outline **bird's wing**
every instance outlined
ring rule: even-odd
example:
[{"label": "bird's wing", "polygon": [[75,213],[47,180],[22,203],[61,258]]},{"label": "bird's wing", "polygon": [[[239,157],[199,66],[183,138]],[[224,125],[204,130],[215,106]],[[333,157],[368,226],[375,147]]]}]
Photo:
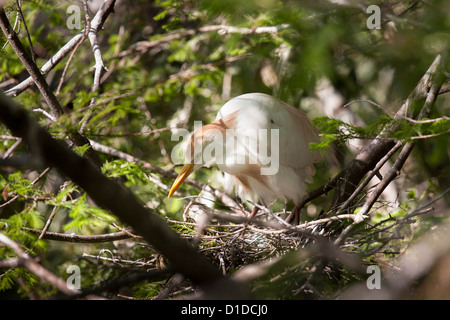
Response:
[{"label": "bird's wing", "polygon": [[309,166],[320,160],[320,152],[311,152],[309,149],[309,144],[319,142],[319,138],[317,129],[312,124],[310,120],[305,113],[291,106],[280,101],[277,101],[282,105],[277,112],[272,112],[272,126],[279,129],[279,154],[280,164],[286,165],[295,168],[301,168]]},{"label": "bird's wing", "polygon": [[[311,180],[311,176],[315,173],[314,163],[320,160],[320,152],[310,152],[309,147],[310,142],[319,142],[318,132],[305,113],[269,95],[258,93],[252,93],[239,96],[231,100],[222,107],[217,116],[217,120],[233,112],[239,111],[237,123],[239,130],[244,131],[248,128],[258,128],[277,129],[279,134],[278,145],[275,140],[270,143],[270,153],[272,157],[274,148],[278,148],[278,154],[279,164],[290,167],[299,172],[305,172],[303,175],[307,181]],[[271,139],[269,132],[267,138]]]}]

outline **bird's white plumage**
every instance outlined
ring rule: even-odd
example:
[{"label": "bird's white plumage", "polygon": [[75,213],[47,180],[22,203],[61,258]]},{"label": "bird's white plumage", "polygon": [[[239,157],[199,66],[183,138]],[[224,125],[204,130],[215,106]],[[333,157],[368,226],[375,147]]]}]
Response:
[{"label": "bird's white plumage", "polygon": [[[228,116],[236,114],[233,126],[235,137],[234,148],[227,149],[225,162],[217,164],[220,169],[225,172],[225,186],[229,190],[234,187],[242,198],[248,193],[267,204],[276,198],[287,198],[299,203],[305,191],[305,181],[310,183],[315,172],[314,163],[320,159],[320,153],[309,151],[309,143],[318,142],[319,138],[317,132],[306,115],[299,110],[269,95],[258,93],[250,93],[236,97],[225,103],[218,113],[216,120],[224,119]],[[247,164],[237,164],[232,159],[246,151],[252,161],[256,160],[259,166],[265,167],[263,163],[267,163],[267,155],[273,156],[274,148],[278,148],[279,154],[277,158],[278,164],[278,170],[275,174],[255,177],[255,166],[251,171]],[[250,131],[266,129],[269,134],[271,129],[278,129],[279,144],[274,144],[271,138],[267,138],[269,151],[261,153],[251,142],[248,137],[254,137]],[[261,141],[257,140],[255,145],[259,145]],[[244,142],[241,137],[247,137]]]}]

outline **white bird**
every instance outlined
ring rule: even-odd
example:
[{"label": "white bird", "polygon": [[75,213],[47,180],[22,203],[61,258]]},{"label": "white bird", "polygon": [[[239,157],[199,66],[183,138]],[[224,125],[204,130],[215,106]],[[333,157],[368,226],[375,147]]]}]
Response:
[{"label": "white bird", "polygon": [[[225,189],[229,192],[234,188],[239,196],[244,200],[247,195],[266,206],[276,199],[292,200],[297,207],[305,193],[305,182],[312,182],[312,178],[316,171],[313,163],[320,161],[320,153],[309,151],[309,143],[317,143],[319,139],[318,132],[305,113],[269,95],[260,93],[250,93],[241,95],[230,100],[224,104],[218,113],[215,121],[200,128],[193,132],[188,141],[185,153],[185,163],[169,193],[169,199],[188,176],[193,172],[206,164],[216,164],[225,174]],[[252,218],[258,210],[256,206],[249,218]]]}]

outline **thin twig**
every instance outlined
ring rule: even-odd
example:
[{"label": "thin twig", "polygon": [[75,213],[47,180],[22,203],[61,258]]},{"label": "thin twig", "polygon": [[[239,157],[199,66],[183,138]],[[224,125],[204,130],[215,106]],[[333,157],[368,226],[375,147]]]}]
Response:
[{"label": "thin twig", "polygon": [[38,263],[35,259],[30,256],[15,242],[7,236],[0,232],[0,242],[3,243],[10,248],[16,253],[18,260],[16,260],[18,264],[24,267],[36,275],[42,280],[47,282],[65,294],[70,295],[77,294],[81,292],[79,290],[71,287],[68,287],[66,281],[58,277]]},{"label": "thin twig", "polygon": [[[72,51],[83,40],[84,30],[72,38],[55,54],[42,66],[40,71],[44,75],[48,73]],[[115,1],[105,1],[104,5],[107,10],[99,10],[96,14],[92,20],[92,27],[100,30],[104,22],[109,15],[113,10]],[[6,91],[5,94],[9,96],[16,96],[24,91],[34,83],[33,77],[30,77],[20,83],[12,88]]]},{"label": "thin twig", "polygon": [[[43,75],[45,75],[49,72],[61,61],[76,47],[81,40],[83,33],[79,33],[81,34],[76,35],[70,40],[51,58],[42,66],[40,70]],[[5,93],[6,95],[15,97],[17,96],[31,86],[35,82],[31,76],[29,77],[12,88],[8,89]]]},{"label": "thin twig", "polygon": [[132,133],[114,134],[91,134],[87,132],[86,135],[88,136],[97,137],[108,138],[129,137],[139,136],[150,135],[159,133],[172,130],[177,129],[185,128],[187,126],[176,126],[174,127],[168,127],[155,129]]},{"label": "thin twig", "polygon": [[[20,16],[18,11],[17,10],[16,19],[14,25],[12,29],[15,32],[19,33],[20,31],[20,23],[21,21]],[[9,43],[8,39],[3,46],[2,49],[3,51]],[[17,32],[16,30],[17,27]]]},{"label": "thin twig", "polygon": [[289,223],[282,219],[271,211],[265,206],[259,204],[255,202],[249,201],[251,203],[255,206],[261,210],[262,210],[269,214],[269,216],[270,216],[282,225],[282,226],[290,228],[291,226]]},{"label": "thin twig", "polygon": [[131,46],[125,51],[122,52],[118,55],[112,58],[122,58],[135,52],[141,52],[149,50],[151,48],[176,40],[186,37],[195,35],[201,33],[218,32],[224,34],[230,33],[250,34],[277,33],[289,27],[290,26],[286,24],[278,26],[272,26],[252,28],[240,28],[232,26],[224,25],[218,25],[204,26],[197,29],[183,30],[179,30],[171,34],[167,35],[161,39],[150,41],[142,41],[138,42]]},{"label": "thin twig", "polygon": [[345,108],[351,105],[351,104],[363,102],[363,103],[367,103],[375,106],[381,110],[385,113],[391,115],[395,115],[395,113],[385,108],[384,106],[380,105],[380,104],[368,99],[359,99],[355,100],[352,100],[341,107]]},{"label": "thin twig", "polygon": [[[43,177],[50,171],[50,168],[46,168],[43,172],[36,177],[30,184],[30,186],[32,186],[34,185]],[[0,204],[0,209],[10,204],[19,198],[19,195],[17,195],[15,196],[9,200],[2,204]]]},{"label": "thin twig", "polygon": [[32,109],[32,111],[37,113],[41,113],[53,122],[57,120],[56,118],[45,110],[44,110],[41,108],[34,108],[36,109]]},{"label": "thin twig", "polygon": [[397,142],[397,144],[381,159],[375,167],[366,177],[361,183],[355,190],[350,197],[346,200],[344,204],[341,205],[339,209],[336,213],[336,215],[338,215],[347,208],[350,204],[362,190],[370,181],[377,173],[381,168],[392,156],[403,144],[401,142]]},{"label": "thin twig", "polygon": [[[59,118],[64,112],[58,100],[43,76],[40,72],[36,64],[35,64],[27,53],[23,45],[15,32],[13,31],[5,12],[3,6],[0,5],[0,25],[2,30],[19,59],[25,67],[28,72],[33,79],[43,97],[55,118]],[[78,132],[72,132],[69,136],[73,143],[77,146],[82,146],[88,144],[89,142],[85,137]],[[89,148],[85,155],[94,163],[98,166],[100,165],[100,161],[98,159],[96,154]],[[31,145],[34,149],[36,143],[32,143]]]},{"label": "thin twig", "polygon": [[383,106],[371,100],[363,99],[357,99],[359,100],[354,100],[342,106],[344,108],[350,105],[355,103],[362,102],[368,103],[375,106],[381,110],[385,113],[389,115],[396,116],[397,119],[402,119],[415,124],[422,124],[433,123],[441,121],[449,121],[450,117],[444,116],[437,118],[433,119],[417,120],[406,116],[401,114],[397,114],[387,109]]},{"label": "thin twig", "polygon": [[20,138],[16,140],[11,147],[7,150],[3,156],[3,160],[4,159],[8,158],[21,143],[22,142],[22,138],[21,140]]},{"label": "thin twig", "polygon": [[[398,176],[403,165],[408,157],[414,146],[414,142],[408,142],[403,148],[394,164],[380,182],[357,214],[357,218],[354,222],[361,222],[368,213],[370,209],[380,195],[391,181]],[[431,87],[428,93],[424,104],[417,118],[420,120],[426,116],[430,111],[437,98],[440,88],[442,84],[442,80],[439,74],[440,70],[439,59],[434,67],[434,74],[430,75]]]},{"label": "thin twig", "polygon": [[132,237],[127,232],[123,231],[105,234],[95,235],[79,235],[71,233],[72,234],[59,233],[47,231],[45,233],[41,230],[33,229],[25,227],[21,229],[34,234],[39,235],[39,238],[49,240],[65,242],[82,243],[97,243],[110,242],[119,240],[128,239]]},{"label": "thin twig", "polygon": [[[102,56],[98,42],[97,34],[98,30],[95,26],[100,25],[95,19],[100,16],[95,16],[93,21],[89,23],[89,17],[87,9],[87,4],[86,0],[84,0],[85,15],[89,25],[91,26],[88,30],[88,37],[91,44],[92,49],[94,56],[95,63],[94,68],[94,76],[93,83],[91,89],[91,93],[97,93],[99,89],[100,85],[100,79],[102,70],[108,71],[108,69],[105,65]],[[87,124],[91,116],[92,112],[92,108],[95,104],[97,99],[94,95],[90,101],[88,111],[80,122],[80,132],[84,133]],[[103,5],[99,10],[99,11],[108,10]]]},{"label": "thin twig", "polygon": [[28,42],[30,47],[31,57],[33,62],[36,63],[36,54],[34,50],[30,34],[24,17],[22,12],[21,7],[20,0],[16,0],[17,7],[18,13],[23,23],[27,36]]},{"label": "thin twig", "polygon": [[[42,231],[38,238],[39,240],[43,238],[49,227],[60,206],[59,205],[55,205]],[[66,187],[68,183],[68,181],[61,186],[61,190],[64,190]],[[65,195],[61,200],[61,202],[65,202],[67,197],[67,195]]]},{"label": "thin twig", "polygon": [[[101,25],[94,19],[98,19],[101,17],[96,15],[92,21],[92,23],[87,23],[92,26],[88,30],[88,37],[94,54],[95,64],[94,68],[95,70],[94,75],[94,79],[91,91],[93,92],[97,92],[100,85],[100,78],[102,70],[108,70],[105,65],[103,61],[102,55],[98,43],[97,33],[99,29],[97,27]],[[87,10],[87,4],[84,0],[85,13],[87,21],[89,21],[89,16]],[[107,10],[107,7],[102,6],[99,11]],[[92,105],[94,102],[91,101]]]},{"label": "thin twig", "polygon": [[[145,170],[153,171],[165,177],[175,179],[178,175],[172,170],[165,170],[157,166],[151,164],[145,161],[126,153],[118,150],[109,146],[104,145],[92,140],[90,140],[93,149],[99,152],[105,153],[125,160],[129,162],[140,164]],[[207,192],[211,193],[221,201],[233,211],[241,213],[242,211],[237,203],[230,197],[224,193],[215,188],[192,179],[186,179],[184,183],[188,184],[195,187],[199,189],[203,189]]]},{"label": "thin twig", "polygon": [[409,138],[407,139],[414,140],[428,139],[432,138],[445,134],[450,133],[450,129],[444,132],[437,133],[425,135],[415,136]]},{"label": "thin twig", "polygon": [[86,13],[87,19],[86,17],[86,24],[81,39],[76,45],[72,52],[71,53],[65,66],[58,85],[55,95],[58,96],[62,87],[64,80],[66,74],[70,64],[78,49],[85,40],[87,37],[90,27],[90,19],[87,18],[90,17]]},{"label": "thin twig", "polygon": [[22,63],[30,75],[34,80],[36,84],[55,117],[59,117],[63,112],[58,100],[56,98],[42,75],[34,62],[27,53],[23,45],[15,32],[13,31],[5,12],[3,6],[0,6],[0,25],[3,32]]}]

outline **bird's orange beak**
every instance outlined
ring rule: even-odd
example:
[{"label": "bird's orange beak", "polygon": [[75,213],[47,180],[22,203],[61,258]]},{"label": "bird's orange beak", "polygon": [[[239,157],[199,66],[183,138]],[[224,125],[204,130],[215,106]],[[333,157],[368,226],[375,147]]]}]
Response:
[{"label": "bird's orange beak", "polygon": [[173,194],[179,187],[183,182],[194,170],[194,164],[185,164],[182,168],[181,172],[180,173],[177,177],[171,188],[169,193],[168,198],[170,198]]}]

